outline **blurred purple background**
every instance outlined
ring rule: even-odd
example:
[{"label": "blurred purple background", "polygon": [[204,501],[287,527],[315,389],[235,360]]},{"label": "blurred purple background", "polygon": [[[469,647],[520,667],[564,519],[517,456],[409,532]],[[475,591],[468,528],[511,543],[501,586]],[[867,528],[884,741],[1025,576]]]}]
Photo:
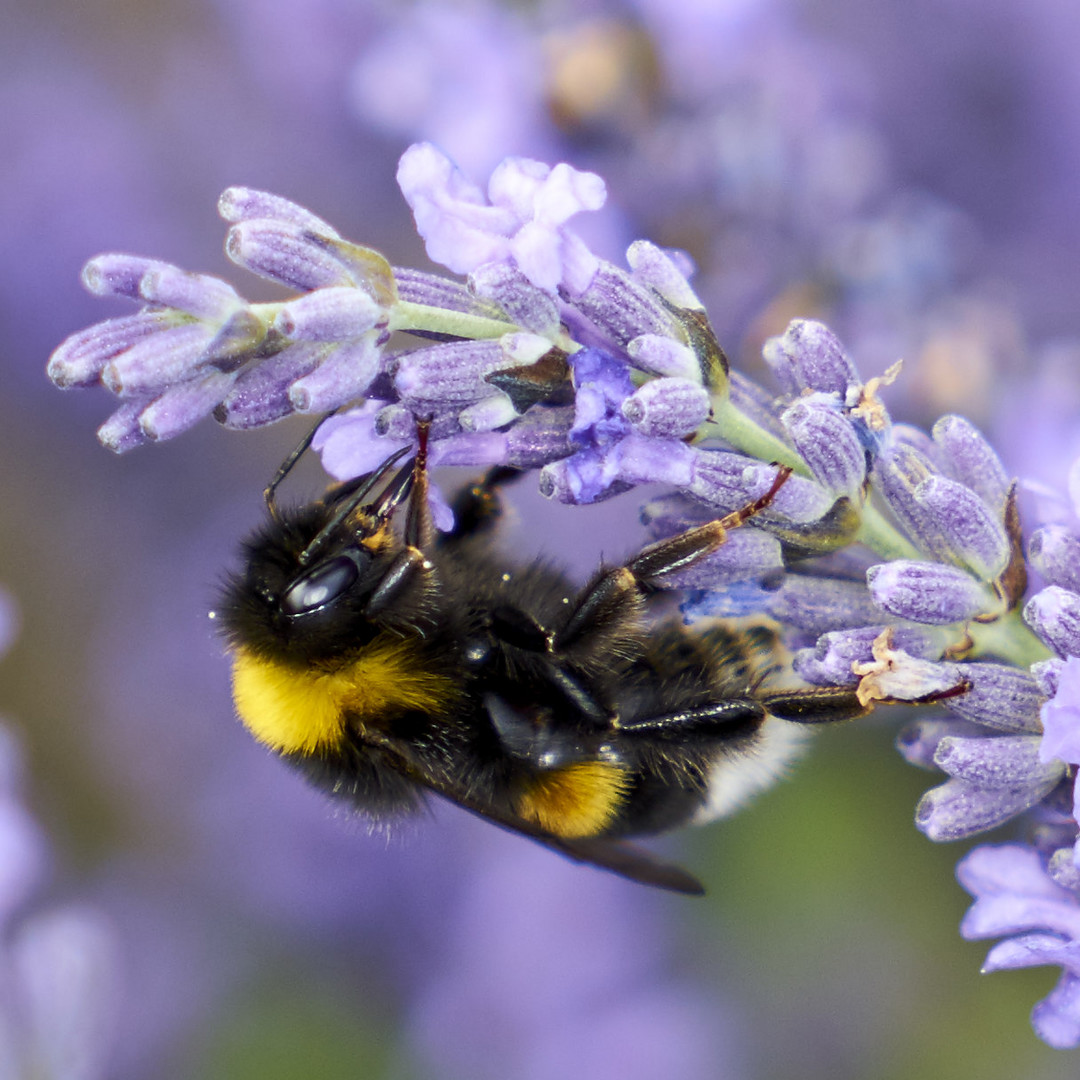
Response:
[{"label": "blurred purple background", "polygon": [[[896,418],[921,422],[959,410],[997,435],[1008,469],[1057,485],[1080,448],[1077,297],[1080,293],[1080,8],[1068,0],[737,0],[407,4],[364,0],[228,0],[18,4],[1,0],[0,337],[7,389],[0,402],[4,506],[0,521],[0,578],[21,608],[21,634],[3,663],[1,707],[25,745],[27,800],[50,838],[52,872],[28,905],[85,901],[112,927],[117,987],[99,1076],[132,1077],[745,1078],[1068,1077],[1076,1062],[1037,1043],[1026,1014],[1055,978],[1051,971],[978,978],[982,949],[955,934],[966,899],[951,875],[960,850],[934,848],[910,826],[924,778],[894,756],[888,719],[823,735],[799,775],[734,822],[675,839],[673,850],[706,879],[706,901],[661,896],[584,869],[443,809],[387,841],[337,813],[254,746],[232,717],[225,661],[206,614],[240,537],[260,516],[262,488],[304,424],[238,436],[212,427],[115,459],[93,437],[111,407],[100,392],[58,393],[43,376],[48,353],[67,333],[118,312],[80,290],[82,262],[103,250],[131,250],[227,277],[251,298],[277,295],[227,265],[215,199],[229,183],[261,187],[290,197],[399,264],[427,265],[392,177],[400,151],[417,137],[435,140],[478,181],[507,153],[568,161],[606,176],[610,204],[580,231],[612,260],[638,235],[691,252],[715,327],[730,354],[757,376],[760,342],[798,314],[830,321],[869,377],[903,356],[904,374],[887,398]],[[556,555],[584,575],[600,556],[623,557],[641,539],[634,505],[552,508],[524,490],[506,543]],[[297,487],[319,488],[314,467]]]}]

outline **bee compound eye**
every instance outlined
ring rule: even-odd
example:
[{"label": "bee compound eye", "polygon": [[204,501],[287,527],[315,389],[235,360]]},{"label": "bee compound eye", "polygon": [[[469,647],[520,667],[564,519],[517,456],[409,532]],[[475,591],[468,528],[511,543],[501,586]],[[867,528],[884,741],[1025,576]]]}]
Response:
[{"label": "bee compound eye", "polygon": [[346,555],[339,555],[315,567],[293,581],[282,597],[281,606],[284,613],[289,616],[306,614],[323,608],[344,594],[355,583],[360,573],[355,560]]}]

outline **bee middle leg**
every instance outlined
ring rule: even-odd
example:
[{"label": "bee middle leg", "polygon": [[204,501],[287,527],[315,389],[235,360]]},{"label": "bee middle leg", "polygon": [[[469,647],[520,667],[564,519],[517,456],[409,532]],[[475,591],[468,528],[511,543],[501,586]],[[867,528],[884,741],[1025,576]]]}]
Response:
[{"label": "bee middle leg", "polygon": [[584,636],[621,618],[641,601],[642,595],[661,587],[664,575],[684,569],[723,546],[728,533],[768,507],[792,472],[787,466],[778,469],[774,482],[765,494],[731,513],[667,539],[648,545],[624,565],[604,571],[585,589],[568,620],[554,640],[556,649],[571,647]]}]

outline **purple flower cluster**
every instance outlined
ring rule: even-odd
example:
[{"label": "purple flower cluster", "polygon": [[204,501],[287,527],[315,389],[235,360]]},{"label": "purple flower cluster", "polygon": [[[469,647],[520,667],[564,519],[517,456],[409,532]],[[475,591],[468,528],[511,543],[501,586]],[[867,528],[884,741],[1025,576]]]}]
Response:
[{"label": "purple flower cluster", "polygon": [[[257,427],[294,412],[329,413],[313,443],[329,474],[342,481],[361,475],[415,440],[417,419],[431,421],[431,463],[535,470],[542,493],[564,503],[588,504],[648,483],[668,489],[644,507],[644,520],[657,538],[726,514],[773,491],[772,503],[710,557],[666,578],[672,587],[692,590],[682,607],[686,619],[768,614],[785,629],[798,675],[811,684],[855,687],[863,703],[938,704],[945,717],[919,720],[900,739],[907,760],[947,774],[919,803],[916,825],[933,840],[965,839],[1025,814],[1038,826],[1036,846],[1014,858],[1051,869],[1054,912],[1071,909],[1078,807],[1070,813],[1062,796],[1080,758],[1080,535],[1063,525],[1044,525],[1023,545],[1017,490],[990,443],[967,419],[945,415],[928,433],[893,421],[879,394],[900,376],[899,367],[865,380],[836,336],[820,322],[798,319],[764,345],[763,357],[780,390],[773,395],[732,370],[689,279],[687,258],[640,240],[629,246],[626,270],[600,258],[567,225],[574,215],[603,205],[605,186],[597,175],[520,158],[501,163],[484,193],[429,143],[405,151],[397,176],[430,256],[467,281],[392,266],[378,253],[351,243],[309,212],[275,196],[235,187],[222,196],[221,213],[231,225],[225,249],[236,263],[297,293],[281,303],[247,303],[226,283],[151,260],[110,254],[91,261],[83,277],[93,292],[142,301],[139,313],[99,324],[66,340],[49,361],[52,379],[62,386],[103,384],[123,401],[99,436],[115,450],[174,435],[210,413],[231,428]],[[971,919],[968,936],[1050,930],[1014,940],[1009,963],[1068,963],[1069,919],[1042,921],[1046,897],[1021,873],[1011,894],[1005,873],[986,885],[991,849],[978,849],[960,873],[980,901],[994,889],[1013,898],[1013,920]],[[1048,1042],[1080,1045],[1080,994],[1070,983],[1042,1008],[1060,1019]],[[1024,605],[1029,563],[1048,583]],[[778,465],[792,473],[777,490]],[[1075,1012],[1075,1037],[1063,1034]]]}]

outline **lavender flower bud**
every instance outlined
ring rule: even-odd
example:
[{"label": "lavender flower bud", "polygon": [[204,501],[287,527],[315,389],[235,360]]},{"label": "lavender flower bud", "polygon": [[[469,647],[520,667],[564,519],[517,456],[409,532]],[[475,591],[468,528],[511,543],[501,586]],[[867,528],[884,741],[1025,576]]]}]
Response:
[{"label": "lavender flower bud", "polygon": [[621,409],[624,417],[643,435],[677,439],[693,434],[710,414],[710,397],[700,383],[678,378],[657,378],[646,383],[623,402]]},{"label": "lavender flower bud", "polygon": [[627,351],[636,368],[652,375],[674,377],[702,383],[701,363],[692,348],[670,337],[651,334],[644,334],[630,340],[627,345]]},{"label": "lavender flower bud", "polygon": [[[692,478],[686,488],[688,493],[726,512],[731,512],[764,495],[776,478],[776,470],[771,466],[764,466],[745,456],[724,451],[694,449]],[[776,494],[771,510],[789,520],[797,522],[815,521],[826,515],[832,504],[831,497],[817,483],[795,476],[789,478]]]},{"label": "lavender flower bud", "polygon": [[649,241],[637,240],[627,249],[626,258],[635,278],[651,288],[676,308],[687,310],[703,310],[703,305],[691,287],[685,274],[670,254]]},{"label": "lavender flower bud", "polygon": [[1056,694],[1060,681],[1060,677],[1066,661],[1058,657],[1054,657],[1031,665],[1030,671],[1040,691],[1047,697],[1051,697]]},{"label": "lavender flower bud", "polygon": [[682,328],[652,292],[621,270],[609,263],[601,262],[590,286],[581,294],[574,297],[573,306],[610,337],[619,347],[624,347],[632,340],[646,334],[670,337],[678,341],[684,341]]},{"label": "lavender flower bud", "polygon": [[853,628],[880,623],[881,614],[862,583],[801,574],[787,574],[778,590],[768,597],[768,611],[775,618],[800,630],[817,636],[838,628]]},{"label": "lavender flower bud", "polygon": [[962,839],[992,829],[1031,808],[1053,789],[1060,778],[1060,773],[1037,784],[998,788],[982,787],[960,779],[952,779],[926,793],[919,802],[916,811],[916,826],[931,840],[944,842]]},{"label": "lavender flower bud", "polygon": [[233,262],[260,276],[280,283],[294,290],[305,292],[329,286],[347,286],[355,282],[340,261],[304,231],[293,225],[269,219],[246,220],[231,227],[227,235],[225,246],[226,253]]},{"label": "lavender flower bud", "polygon": [[206,347],[214,336],[214,328],[204,323],[190,322],[169,327],[142,339],[108,362],[102,371],[102,382],[115,394],[125,397],[144,395],[156,392],[187,377],[205,357]]},{"label": "lavender flower bud", "polygon": [[229,393],[214,412],[215,418],[227,428],[243,430],[266,425],[291,414],[295,409],[288,395],[291,385],[314,370],[327,352],[327,346],[320,343],[301,342],[291,346],[239,375]]},{"label": "lavender flower bud", "polygon": [[934,761],[937,766],[951,776],[985,788],[1014,788],[1020,786],[1043,785],[1053,786],[1064,773],[1059,762],[1050,767],[1039,759],[1039,735],[1013,735],[981,738],[947,737],[942,739],[935,754]]},{"label": "lavender flower bud", "polygon": [[515,324],[533,332],[553,338],[558,334],[560,323],[558,305],[550,294],[538,288],[516,267],[508,263],[496,262],[480,266],[469,275],[469,287],[480,298],[494,302]]},{"label": "lavender flower bud", "polygon": [[750,527],[730,531],[721,547],[685,569],[663,575],[655,582],[663,588],[686,589],[716,589],[734,582],[760,577],[783,566],[782,548],[778,540],[760,529]]},{"label": "lavender flower bud", "polygon": [[784,427],[795,446],[820,484],[835,496],[846,496],[854,500],[860,497],[867,469],[866,452],[849,420],[834,408],[819,400],[802,399],[786,410],[780,417]]},{"label": "lavender flower bud", "polygon": [[[374,418],[374,432],[377,437],[396,440],[403,442],[413,442],[416,438],[416,416],[412,409],[400,404],[390,404],[379,409]],[[431,441],[441,440],[460,433],[458,415],[451,412],[436,413],[431,420],[429,436]]]},{"label": "lavender flower bud", "polygon": [[806,389],[836,394],[841,402],[845,399],[849,387],[860,382],[857,371],[836,336],[823,323],[804,319],[796,319],[791,321],[784,334],[767,340],[763,348],[763,357],[788,395],[796,396]]},{"label": "lavender flower bud", "polygon": [[573,424],[574,414],[573,406],[534,406],[506,432],[507,446],[506,463],[515,467],[525,469],[535,469],[544,464],[570,455],[569,432]]},{"label": "lavender flower bud", "polygon": [[1003,512],[1010,488],[1009,479],[999,457],[978,429],[962,416],[949,415],[941,418],[935,423],[932,432],[933,441],[940,450],[950,476],[975,492],[984,503],[999,515]]},{"label": "lavender flower bud", "polygon": [[124,402],[99,428],[96,434],[101,445],[117,454],[123,453],[149,442],[150,438],[140,427],[140,415],[149,402],[146,398]]},{"label": "lavender flower bud", "polygon": [[107,253],[91,259],[84,265],[81,277],[84,288],[93,295],[104,297],[119,297],[139,301],[143,300],[140,288],[144,276],[151,270],[164,269],[177,269],[170,264],[160,260],[118,253]]},{"label": "lavender flower bud", "polygon": [[283,197],[258,190],[240,186],[226,188],[219,198],[218,213],[226,222],[235,223],[252,219],[264,219],[277,221],[297,229],[337,239],[340,235],[326,222],[305,208]]},{"label": "lavender flower bud", "polygon": [[328,413],[361,395],[369,388],[379,371],[382,351],[374,337],[366,337],[354,343],[345,344],[333,349],[315,369],[292,383],[288,392],[290,404],[298,413]]},{"label": "lavender flower bud", "polygon": [[[840,631],[832,631],[819,637],[814,647],[798,650],[793,657],[793,669],[806,681],[820,685],[840,685],[857,683],[859,677],[854,674],[854,665],[872,662],[874,642],[886,628],[879,624]],[[936,632],[918,627],[895,627],[892,632],[895,646],[907,653],[922,659],[937,660],[942,656],[944,644]]]},{"label": "lavender flower bud", "polygon": [[519,415],[512,401],[506,394],[499,392],[462,409],[458,416],[458,421],[463,431],[475,433],[492,431],[512,422]]},{"label": "lavender flower bud", "polygon": [[212,276],[187,272],[168,264],[148,268],[141,279],[139,285],[139,294],[149,303],[173,308],[200,319],[223,320],[244,303],[229,283]]},{"label": "lavender flower bud", "polygon": [[332,342],[358,337],[374,327],[385,318],[383,310],[367,292],[354,286],[340,286],[317,289],[282,306],[275,319],[274,326],[279,333],[293,340]]},{"label": "lavender flower bud", "polygon": [[155,441],[171,438],[193,426],[225,398],[233,384],[236,377],[210,368],[205,373],[185,382],[172,386],[142,410],[138,418],[139,425],[144,434]]},{"label": "lavender flower bud", "polygon": [[939,625],[968,621],[984,610],[988,601],[987,590],[963,571],[947,565],[909,560],[897,560],[871,567],[867,572],[867,584],[875,602],[883,610],[892,615],[917,622]]},{"label": "lavender flower bud", "polygon": [[926,510],[935,523],[954,558],[968,566],[973,572],[985,581],[993,580],[1004,570],[1010,555],[1010,545],[1003,524],[974,491],[957,482],[938,475],[931,475],[919,484],[914,493],[915,501]]},{"label": "lavender flower bud", "polygon": [[1051,585],[1037,593],[1024,608],[1024,619],[1040,638],[1061,656],[1080,656],[1080,595],[1056,585]]},{"label": "lavender flower bud", "polygon": [[1052,584],[1080,594],[1080,537],[1064,526],[1051,524],[1036,530],[1028,542],[1028,556],[1033,566]]},{"label": "lavender flower bud", "polygon": [[907,533],[925,551],[941,561],[949,561],[951,554],[949,544],[943,536],[936,518],[915,496],[919,485],[937,471],[930,460],[919,451],[894,438],[876,457],[871,471],[875,489],[884,499]]},{"label": "lavender flower bud", "polygon": [[99,381],[103,369],[110,360],[149,336],[176,324],[176,317],[170,313],[150,311],[101,322],[70,336],[55,349],[48,362],[47,373],[56,386],[63,388],[91,385]]},{"label": "lavender flower bud", "polygon": [[506,319],[506,313],[499,307],[470,292],[468,288],[459,282],[433,274],[406,268],[395,267],[392,271],[396,290],[399,299],[406,302],[472,314],[497,320]]},{"label": "lavender flower bud", "polygon": [[943,700],[942,704],[957,716],[983,726],[1005,731],[1038,734],[1042,730],[1040,711],[1044,698],[1034,678],[1029,672],[1007,665],[983,662],[970,662],[963,665],[963,675],[969,686],[965,693]]},{"label": "lavender flower bud", "polygon": [[485,375],[513,365],[515,361],[507,356],[499,341],[490,339],[478,341],[454,341],[418,349],[399,357],[394,374],[394,385],[404,404],[415,407],[418,412],[432,409],[462,407],[498,392],[484,381]]}]

